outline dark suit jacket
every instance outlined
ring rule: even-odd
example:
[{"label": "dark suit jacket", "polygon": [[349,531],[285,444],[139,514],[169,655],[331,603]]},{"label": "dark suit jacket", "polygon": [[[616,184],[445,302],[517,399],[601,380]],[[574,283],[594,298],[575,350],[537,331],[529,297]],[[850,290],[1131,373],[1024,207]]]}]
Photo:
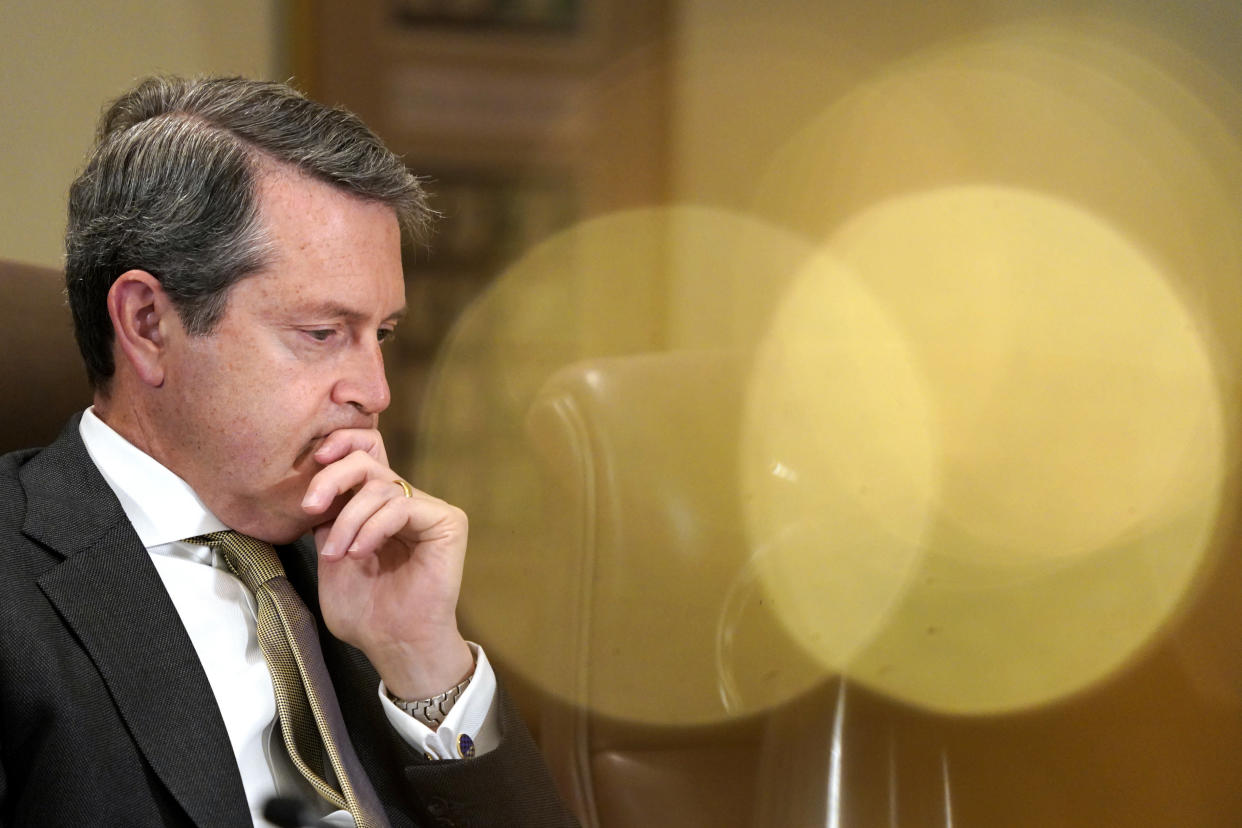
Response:
[{"label": "dark suit jacket", "polygon": [[[0,457],[0,822],[7,826],[177,825],[239,826],[251,823],[243,788],[222,720],[196,653],[158,574],[115,497],[85,452],[75,416],[52,446]],[[501,691],[502,744],[496,751],[465,761],[428,761],[391,732],[376,694],[377,676],[360,652],[329,635],[319,620],[323,649],[355,747],[395,825],[572,825],[529,734]],[[314,549],[304,542],[280,550],[292,583],[318,618]]]}]

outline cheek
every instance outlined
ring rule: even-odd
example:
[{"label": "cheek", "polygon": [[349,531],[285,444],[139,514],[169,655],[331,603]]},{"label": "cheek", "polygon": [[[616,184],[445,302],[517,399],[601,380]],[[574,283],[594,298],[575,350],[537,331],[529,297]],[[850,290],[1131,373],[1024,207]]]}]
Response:
[{"label": "cheek", "polygon": [[261,461],[263,437],[256,432],[255,424],[248,412],[225,400],[214,397],[196,404],[194,411],[186,420],[195,423],[192,436],[197,445],[191,447],[207,456],[212,457],[221,473],[242,476]]},{"label": "cheek", "polygon": [[205,361],[194,373],[195,387],[182,398],[183,422],[194,424],[188,437],[192,437],[221,464],[230,464],[240,473],[263,460],[264,446],[271,441],[270,418],[266,412],[273,407],[273,388],[243,381],[235,372],[222,371]]},{"label": "cheek", "polygon": [[302,459],[307,444],[322,428],[320,413],[326,393],[315,381],[322,371],[309,372],[281,355],[273,353],[261,343],[251,343],[251,347],[232,349],[225,353],[208,349],[193,366],[189,366],[185,378],[193,389],[187,402],[197,410],[190,415],[197,423],[200,434],[214,449],[214,454],[244,469],[254,470],[267,469],[278,475]]},{"label": "cheek", "polygon": [[279,475],[287,474],[292,467],[300,472],[319,470],[310,459],[310,449],[323,430],[312,391],[289,382],[264,383],[251,394],[231,394],[228,410],[221,413],[220,422],[228,425],[219,436],[229,447],[229,453],[256,468],[267,468]]}]

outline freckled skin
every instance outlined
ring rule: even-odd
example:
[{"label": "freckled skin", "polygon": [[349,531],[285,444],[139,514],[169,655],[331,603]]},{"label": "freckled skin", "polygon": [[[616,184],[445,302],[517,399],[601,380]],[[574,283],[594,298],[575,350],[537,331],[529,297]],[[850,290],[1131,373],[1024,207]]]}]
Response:
[{"label": "freckled skin", "polygon": [[319,599],[330,631],[365,652],[392,693],[411,699],[430,697],[458,683],[473,670],[473,658],[457,626],[455,614],[467,541],[467,518],[461,510],[420,491],[407,497],[395,480],[375,423],[390,400],[379,343],[393,330],[405,306],[399,227],[392,208],[365,202],[275,165],[266,171],[259,184],[261,213],[275,249],[269,265],[231,287],[224,315],[208,336],[189,336],[156,279],[142,270],[121,274],[109,294],[109,309],[117,335],[117,371],[108,394],[96,394],[95,412],[123,436],[187,481],[211,511],[232,529],[275,543],[290,542],[313,528],[319,553]]},{"label": "freckled skin", "polygon": [[149,434],[154,444],[146,449],[190,484],[216,516],[237,530],[275,542],[290,542],[326,516],[309,517],[300,505],[312,475],[321,468],[310,455],[320,439],[338,428],[375,428],[378,413],[390,403],[379,342],[392,328],[405,304],[398,223],[390,207],[359,201],[324,184],[282,170],[264,175],[259,189],[264,221],[275,243],[275,258],[266,270],[241,280],[231,289],[225,313],[211,335],[189,337],[175,319],[169,320],[163,382],[148,423],[177,425]]}]

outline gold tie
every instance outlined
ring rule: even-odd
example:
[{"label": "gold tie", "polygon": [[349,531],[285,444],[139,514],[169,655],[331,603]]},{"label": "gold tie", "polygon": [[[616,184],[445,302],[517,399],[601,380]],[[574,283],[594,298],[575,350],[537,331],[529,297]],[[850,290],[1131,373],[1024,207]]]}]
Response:
[{"label": "gold tie", "polygon": [[[293,763],[319,794],[338,808],[349,810],[359,828],[388,825],[379,801],[351,745],[321,652],[313,618],[289,582],[272,545],[234,531],[219,531],[186,540],[220,549],[229,567],[257,598],[257,637],[272,677],[283,739]],[[340,789],[326,779],[325,752]]]}]

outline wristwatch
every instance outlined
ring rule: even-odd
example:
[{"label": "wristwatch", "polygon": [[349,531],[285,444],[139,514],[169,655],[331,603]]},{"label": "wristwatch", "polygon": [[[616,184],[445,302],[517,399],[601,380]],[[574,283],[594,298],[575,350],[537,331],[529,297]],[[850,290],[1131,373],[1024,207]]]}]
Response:
[{"label": "wristwatch", "polygon": [[433,697],[411,701],[396,697],[391,692],[387,692],[389,699],[399,708],[433,729],[439,726],[445,719],[457,700],[470,683],[472,675],[455,686]]}]

